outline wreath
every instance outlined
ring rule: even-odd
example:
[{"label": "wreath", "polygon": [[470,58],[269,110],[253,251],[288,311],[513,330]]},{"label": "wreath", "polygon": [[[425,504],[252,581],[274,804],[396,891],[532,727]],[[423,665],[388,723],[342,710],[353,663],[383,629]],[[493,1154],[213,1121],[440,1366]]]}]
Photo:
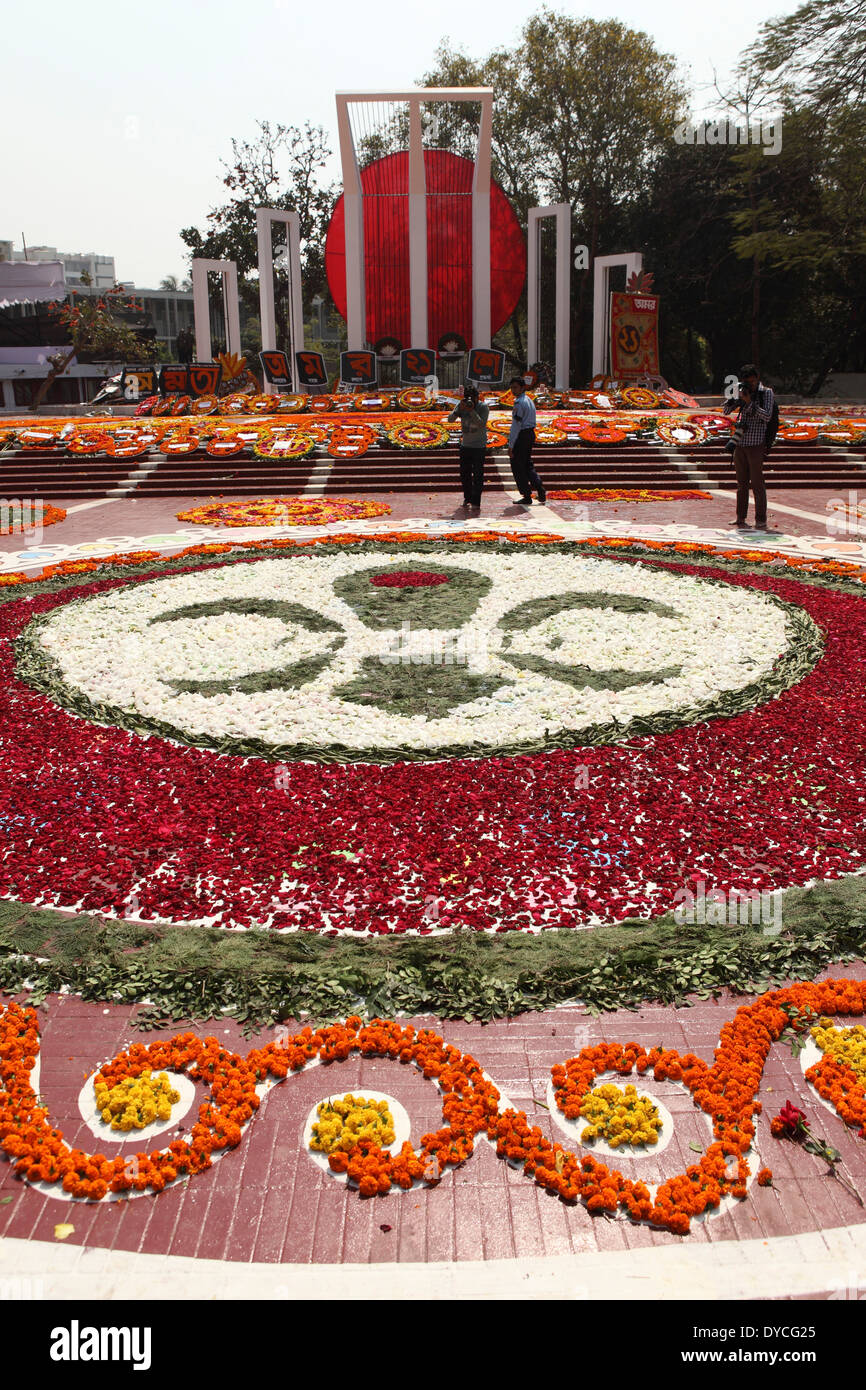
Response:
[{"label": "wreath", "polygon": [[306,410],[309,397],[301,394],[283,394],[278,397],[276,406],[274,407],[275,413],[284,414],[292,414],[301,413]]},{"label": "wreath", "polygon": [[58,431],[51,429],[27,429],[21,431],[17,437],[18,447],[24,450],[50,450],[55,448],[62,447],[63,442]]},{"label": "wreath", "polygon": [[[329,395],[318,395],[309,398],[309,408],[311,412],[328,413],[332,408],[332,397]],[[354,397],[350,396],[346,397],[337,397],[342,401],[348,401],[348,405],[342,405],[341,409],[352,408],[354,405]]]},{"label": "wreath", "polygon": [[566,432],[562,429],[552,424],[545,424],[536,426],[535,435],[535,442],[543,446],[559,445],[565,442],[567,437]]},{"label": "wreath", "polygon": [[248,414],[250,397],[243,393],[234,393],[221,399],[219,405],[220,414],[227,415],[233,415]]},{"label": "wreath", "polygon": [[665,443],[674,447],[688,447],[706,442],[708,432],[699,424],[689,421],[681,421],[677,422],[661,421],[656,425],[656,435]]},{"label": "wreath", "polygon": [[209,456],[217,458],[233,457],[240,453],[246,446],[246,442],[233,431],[219,431],[210,437],[205,444],[206,451]]},{"label": "wreath", "polygon": [[189,410],[192,403],[192,398],[187,395],[181,395],[173,398],[171,412],[171,416],[180,416],[186,414]]},{"label": "wreath", "polygon": [[358,411],[384,411],[389,409],[391,405],[391,398],[379,392],[369,395],[358,394],[354,399],[354,409]]},{"label": "wreath", "polygon": [[292,458],[302,458],[310,454],[315,446],[315,440],[307,433],[299,430],[288,434],[276,434],[269,430],[262,433],[254,443],[253,450],[256,457],[264,459],[281,460]]},{"label": "wreath", "polygon": [[153,431],[135,431],[128,434],[119,432],[113,436],[109,436],[105,451],[110,457],[123,458],[137,457],[147,452],[156,441],[159,436]]},{"label": "wreath", "polygon": [[168,416],[172,413],[174,404],[177,397],[173,396],[168,396],[164,397],[157,397],[150,413],[156,417]]},{"label": "wreath", "polygon": [[210,394],[199,397],[191,402],[189,411],[190,415],[203,416],[214,413],[217,409],[219,404],[219,398],[214,394]]},{"label": "wreath", "polygon": [[348,425],[335,427],[332,431],[328,445],[328,454],[334,458],[350,458],[359,457],[365,454],[370,446],[377,438],[376,432],[369,425],[361,424],[357,426]]},{"label": "wreath", "polygon": [[248,398],[248,407],[251,414],[261,415],[273,413],[279,404],[279,396],[275,394],[264,393],[254,395]]},{"label": "wreath", "polygon": [[449,433],[442,424],[416,421],[393,424],[387,433],[388,440],[399,447],[418,450],[428,448],[436,448],[448,443]]},{"label": "wreath", "polygon": [[168,456],[181,456],[193,453],[200,447],[200,440],[198,436],[186,432],[177,434],[169,433],[160,440],[158,447],[161,452]]},{"label": "wreath", "polygon": [[152,414],[156,406],[159,402],[161,398],[157,395],[151,395],[142,400],[136,408],[134,412],[135,416],[144,416]]},{"label": "wreath", "polygon": [[657,409],[662,403],[662,398],[659,394],[644,387],[634,386],[624,388],[621,392],[622,400],[627,404],[636,408],[648,408]]},{"label": "wreath", "polygon": [[734,423],[730,416],[717,413],[693,414],[687,417],[689,423],[699,426],[711,434],[721,434],[728,433],[734,428]]},{"label": "wreath", "polygon": [[780,425],[777,436],[781,441],[811,441],[817,439],[819,432],[820,426],[816,424],[796,422],[790,425]]},{"label": "wreath", "polygon": [[628,431],[622,428],[606,422],[583,424],[578,430],[578,437],[583,444],[615,444],[622,443],[627,437]]},{"label": "wreath", "polygon": [[397,403],[399,408],[409,411],[423,410],[430,407],[430,400],[426,388],[415,385],[400,392],[397,397]]},{"label": "wreath", "polygon": [[819,442],[836,445],[860,444],[866,437],[863,432],[853,429],[847,424],[840,424],[835,428],[826,428],[819,431],[818,438]]},{"label": "wreath", "polygon": [[486,450],[490,451],[504,448],[507,444],[508,436],[506,432],[494,430],[488,430],[487,435]]},{"label": "wreath", "polygon": [[106,431],[93,429],[75,430],[65,441],[67,450],[72,454],[93,455],[108,452],[111,437]]},{"label": "wreath", "polygon": [[439,339],[437,345],[437,355],[441,357],[457,357],[467,352],[467,345],[463,336],[455,332],[446,332]]}]

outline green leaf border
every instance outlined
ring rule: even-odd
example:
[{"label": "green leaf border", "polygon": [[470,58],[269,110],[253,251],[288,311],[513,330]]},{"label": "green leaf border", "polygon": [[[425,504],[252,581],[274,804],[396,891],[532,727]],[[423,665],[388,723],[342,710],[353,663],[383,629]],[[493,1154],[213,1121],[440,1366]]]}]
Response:
[{"label": "green leaf border", "polygon": [[[16,676],[49,697],[57,705],[91,722],[119,727],[139,735],[155,735],[229,756],[254,757],[277,763],[302,760],[326,763],[364,763],[389,764],[400,761],[436,762],[456,758],[506,757],[562,749],[615,744],[640,735],[656,736],[715,717],[731,717],[775,698],[804,678],[824,653],[821,631],[805,611],[770,592],[765,596],[785,611],[790,646],[770,673],[747,686],[681,710],[635,718],[624,724],[614,721],[489,747],[477,743],[445,744],[435,749],[353,748],[336,742],[327,746],[301,742],[282,745],[265,744],[253,738],[192,735],[169,723],[95,701],[66,683],[57,663],[45,652],[39,640],[39,628],[50,620],[51,613],[36,616],[13,642]],[[581,553],[622,563],[621,547],[610,553],[599,547],[582,547],[576,543],[468,542],[465,547],[513,555],[516,548],[544,553]],[[395,542],[365,541],[352,547],[355,554],[433,553],[452,541]],[[140,567],[107,567],[87,577],[72,576],[80,585],[101,578],[160,578],[176,572],[169,560],[154,574],[152,561]],[[223,557],[219,566],[273,558],[297,562],[307,551],[281,551]],[[315,548],[315,554],[345,553],[346,546],[324,544]],[[726,581],[708,577],[703,582],[724,587]],[[185,565],[177,568],[206,569],[211,565]],[[640,559],[652,559],[660,552],[642,553]],[[691,563],[691,558],[677,555],[680,565]]]}]

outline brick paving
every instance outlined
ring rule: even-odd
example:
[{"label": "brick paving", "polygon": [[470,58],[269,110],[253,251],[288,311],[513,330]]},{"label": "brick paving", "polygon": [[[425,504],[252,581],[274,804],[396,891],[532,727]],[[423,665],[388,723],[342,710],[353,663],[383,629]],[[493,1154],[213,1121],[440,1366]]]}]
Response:
[{"label": "brick paving", "polygon": [[[177,513],[215,500],[212,493],[181,498],[147,497],[114,500],[69,511],[65,521],[44,529],[39,545],[69,544],[113,538],[142,537],[190,529],[186,523],[177,522]],[[574,520],[577,505],[591,523],[630,521],[655,526],[674,523],[712,529],[729,528],[734,516],[734,498],[732,494],[717,494],[706,500],[680,500],[655,503],[548,501],[547,508],[564,521]],[[375,498],[391,507],[390,519],[399,524],[413,518],[465,521],[468,515],[482,528],[485,523],[541,525],[544,513],[537,505],[528,509],[510,500],[502,491],[484,493],[480,514],[467,514],[462,507],[458,478],[453,492],[381,493]],[[821,518],[827,516],[827,502],[848,496],[843,488],[808,489],[777,489],[769,494],[769,520],[772,527],[791,536],[824,534]],[[0,535],[0,552],[16,552],[24,549],[21,535]],[[80,499],[59,499],[53,504],[68,509],[82,506]],[[860,497],[866,499],[866,487]]]},{"label": "brick paving", "polygon": [[[623,1220],[593,1219],[582,1206],[568,1207],[501,1160],[483,1139],[471,1159],[432,1188],[419,1187],[368,1201],[316,1165],[303,1148],[303,1128],[310,1109],[328,1095],[379,1090],[402,1102],[411,1117],[413,1142],[440,1123],[439,1092],[415,1069],[387,1059],[356,1058],[330,1067],[314,1066],[273,1088],[240,1143],[209,1170],[158,1195],[98,1203],[69,1202],[18,1182],[9,1164],[0,1165],[0,1236],[53,1243],[56,1222],[71,1222],[75,1228],[67,1243],[101,1249],[271,1264],[362,1264],[508,1260],[760,1240],[866,1225],[866,1212],[840,1184],[826,1175],[822,1161],[770,1136],[769,1119],[789,1098],[807,1111],[814,1130],[842,1152],[850,1180],[866,1198],[866,1148],[809,1089],[798,1062],[781,1042],[773,1047],[762,1079],[757,1154],[775,1173],[773,1188],[750,1187],[747,1199],[694,1224],[686,1239]],[[687,1008],[652,1006],[592,1018],[574,1006],[487,1024],[431,1020],[448,1041],[475,1056],[505,1096],[549,1137],[563,1142],[563,1134],[546,1108],[550,1067],[599,1040],[664,1044],[711,1059],[722,1026],[744,999],[728,995]],[[52,1119],[70,1142],[86,1149],[130,1154],[142,1149],[140,1138],[117,1144],[97,1141],[78,1115],[78,1092],[94,1068],[137,1038],[169,1036],[190,1026],[243,1054],[260,1039],[245,1040],[235,1022],[178,1026],[143,1036],[130,1027],[131,1009],[84,1002],[73,996],[53,996],[39,1011],[43,1036],[40,1090]],[[647,1078],[637,1083],[665,1104],[674,1117],[674,1138],[664,1151],[614,1161],[624,1175],[652,1182],[674,1176],[696,1160],[690,1145],[709,1143],[709,1125],[683,1086]],[[866,965],[833,967],[827,975],[866,978]],[[191,1110],[177,1122],[189,1128],[195,1116]],[[147,1145],[169,1142],[169,1132]],[[430,1027],[430,1018],[411,1021]]]}]

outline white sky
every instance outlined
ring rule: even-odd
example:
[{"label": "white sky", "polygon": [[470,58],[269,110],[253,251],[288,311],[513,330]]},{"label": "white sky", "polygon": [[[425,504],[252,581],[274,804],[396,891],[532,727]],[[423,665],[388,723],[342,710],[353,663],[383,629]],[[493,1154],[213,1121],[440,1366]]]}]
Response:
[{"label": "white sky", "polygon": [[[257,119],[302,126],[305,119],[324,126],[336,149],[335,90],[384,90],[411,87],[432,63],[437,43],[445,36],[475,58],[515,41],[526,18],[542,8],[541,0],[441,0],[433,5],[324,0],[317,4],[293,0],[212,0],[206,5],[180,0],[150,0],[141,6],[95,0],[43,0],[36,9],[18,4],[5,14],[0,169],[0,239],[55,246],[62,252],[93,251],[115,256],[118,278],[153,288],[167,274],[187,274],[186,249],[179,236],[181,226],[203,226],[208,210],[224,201],[219,162],[230,155],[232,138],[254,138]],[[650,34],[659,50],[673,54],[693,94],[694,112],[710,105],[714,70],[726,77],[765,19],[794,10],[797,0],[728,0],[714,5],[686,5],[683,0],[623,0],[565,5],[554,1],[549,8],[577,17],[612,18]]]}]

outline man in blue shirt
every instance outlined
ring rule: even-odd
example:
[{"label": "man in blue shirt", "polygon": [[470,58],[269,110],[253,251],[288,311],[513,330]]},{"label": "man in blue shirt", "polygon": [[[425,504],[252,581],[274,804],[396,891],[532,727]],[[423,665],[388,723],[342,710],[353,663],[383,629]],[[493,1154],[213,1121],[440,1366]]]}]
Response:
[{"label": "man in blue shirt", "polygon": [[515,400],[508,442],[508,448],[512,471],[522,501],[526,506],[532,503],[531,489],[535,487],[539,502],[543,504],[546,500],[546,493],[542,481],[533,467],[531,458],[535,437],[536,413],[534,403],[526,394],[525,381],[520,377],[512,377],[510,385]]}]

